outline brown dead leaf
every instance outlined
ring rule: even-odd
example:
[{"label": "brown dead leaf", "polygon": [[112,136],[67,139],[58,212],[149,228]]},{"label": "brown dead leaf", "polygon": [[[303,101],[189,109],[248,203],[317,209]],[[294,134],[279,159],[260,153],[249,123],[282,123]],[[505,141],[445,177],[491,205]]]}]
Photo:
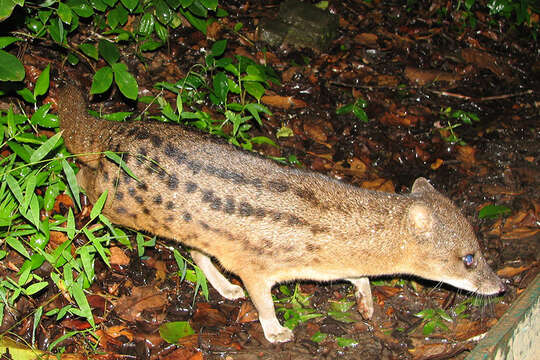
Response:
[{"label": "brown dead leaf", "polygon": [[383,178],[379,178],[374,180],[368,181],[364,181],[359,185],[363,188],[374,190],[385,191],[383,192],[395,193],[395,187],[392,181]]},{"label": "brown dead leaf", "polygon": [[505,278],[511,278],[529,269],[531,267],[529,266],[523,266],[515,268],[516,267],[507,266],[506,268],[500,269],[496,272],[498,276]]},{"label": "brown dead leaf", "polygon": [[307,122],[304,122],[303,127],[304,132],[308,135],[308,137],[319,143],[325,143],[327,140],[327,136],[321,124],[314,123],[309,121],[305,121]]},{"label": "brown dead leaf", "polygon": [[62,213],[64,209],[65,210],[69,208],[74,208],[74,205],[72,200],[68,195],[64,194],[60,194],[56,197],[54,205],[53,210],[56,213]]},{"label": "brown dead leaf", "polygon": [[258,315],[257,311],[251,302],[247,301],[243,302],[240,308],[236,321],[238,323],[244,323],[256,321],[258,320]]},{"label": "brown dead leaf", "polygon": [[157,288],[150,286],[145,287],[134,287],[131,295],[125,295],[117,300],[116,313],[123,319],[129,321],[135,321],[139,319],[141,314],[144,310],[153,311],[164,307],[167,302],[167,298],[165,294],[160,292]]},{"label": "brown dead leaf", "polygon": [[185,347],[176,350],[170,354],[163,358],[163,360],[203,360],[203,356],[201,352],[200,351],[195,349],[195,347]]},{"label": "brown dead leaf", "polygon": [[345,161],[336,163],[334,166],[334,170],[338,171],[346,175],[352,176],[363,177],[367,173],[368,167],[364,162],[357,158],[347,159],[346,162],[349,166],[344,166]]},{"label": "brown dead leaf", "polygon": [[378,42],[377,44],[378,37],[376,34],[370,33],[363,33],[359,34],[354,37],[354,41],[359,44],[363,45],[367,47],[374,48],[378,47]]},{"label": "brown dead leaf", "polygon": [[490,53],[473,48],[461,49],[461,55],[466,62],[471,63],[475,65],[480,68],[487,69],[494,73],[498,77],[509,81],[513,81],[512,70],[508,65],[504,64],[504,60],[490,54]]},{"label": "brown dead leaf", "polygon": [[457,344],[447,343],[435,343],[433,344],[420,344],[412,349],[408,349],[411,354],[415,360],[439,359],[448,358],[454,356],[467,349],[470,349],[475,345],[471,343],[461,343]]},{"label": "brown dead leaf", "polygon": [[462,76],[458,74],[454,73],[448,73],[440,71],[434,70],[426,70],[410,67],[406,67],[404,73],[405,77],[411,82],[415,83],[421,86],[436,82],[442,81],[447,82],[454,83],[461,80]]},{"label": "brown dead leaf", "polygon": [[432,170],[436,170],[445,162],[442,159],[438,158],[437,158],[434,163],[431,164],[431,166]]},{"label": "brown dead leaf", "polygon": [[286,109],[303,108],[307,106],[307,105],[304,101],[296,99],[290,96],[266,95],[261,98],[262,102],[267,105],[272,106],[279,108]]},{"label": "brown dead leaf", "polygon": [[411,114],[408,109],[403,107],[399,108],[393,103],[388,110],[380,117],[379,121],[384,124],[393,126],[398,125],[408,126],[406,127],[414,126],[421,120],[421,116]]},{"label": "brown dead leaf", "polygon": [[377,85],[380,86],[397,87],[399,84],[399,80],[396,76],[388,75],[380,75],[378,76],[377,77]]},{"label": "brown dead leaf", "polygon": [[134,337],[134,336],[133,332],[123,325],[118,325],[109,327],[103,329],[103,332],[109,336],[113,338],[116,338],[121,336],[125,336],[129,341],[133,341]]},{"label": "brown dead leaf", "polygon": [[214,327],[219,326],[224,326],[227,322],[225,315],[218,310],[214,308],[208,303],[198,303],[197,308],[194,315],[192,319],[195,325],[198,323],[203,324],[206,326]]},{"label": "brown dead leaf", "polygon": [[522,227],[514,229],[513,230],[509,232],[505,232],[501,235],[501,239],[509,240],[510,239],[522,239],[532,237],[536,235],[540,232],[540,229],[533,229],[525,227]]},{"label": "brown dead leaf", "polygon": [[128,265],[130,261],[129,257],[125,254],[121,248],[115,246],[110,248],[110,251],[111,255],[109,260],[111,265],[117,265],[121,266],[124,265]]},{"label": "brown dead leaf", "polygon": [[221,38],[222,27],[221,22],[217,21],[215,21],[208,25],[207,26],[207,30],[206,34],[208,39],[214,40]]},{"label": "brown dead leaf", "polygon": [[485,333],[488,329],[485,321],[474,321],[467,319],[460,319],[454,323],[453,328],[454,326],[454,335],[456,340],[461,341],[465,341],[470,339],[481,334]]},{"label": "brown dead leaf", "polygon": [[50,231],[50,240],[48,246],[53,249],[55,249],[66,241],[68,240],[67,234],[64,232],[54,231]]},{"label": "brown dead leaf", "polygon": [[455,147],[457,151],[456,159],[461,162],[462,166],[466,169],[470,169],[470,168],[477,163],[475,156],[476,152],[476,149],[471,146],[460,146],[458,145]]}]

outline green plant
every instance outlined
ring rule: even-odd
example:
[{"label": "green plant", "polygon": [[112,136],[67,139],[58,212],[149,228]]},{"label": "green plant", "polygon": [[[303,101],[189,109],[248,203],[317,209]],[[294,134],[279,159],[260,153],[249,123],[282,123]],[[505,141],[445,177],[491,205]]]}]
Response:
[{"label": "green plant", "polygon": [[354,103],[342,106],[336,110],[336,115],[340,115],[352,113],[357,119],[363,122],[368,122],[369,120],[368,116],[364,109],[367,107],[367,102],[361,98],[357,98]]},{"label": "green plant", "polygon": [[511,209],[506,206],[502,205],[495,205],[489,204],[481,208],[477,216],[481,219],[488,218],[493,219],[491,218],[496,218],[501,216],[510,214],[511,210]]},{"label": "green plant", "polygon": [[[227,138],[230,142],[245,149],[252,150],[254,144],[260,144],[265,143],[276,146],[274,142],[265,136],[251,137],[248,133],[252,126],[250,122],[253,118],[258,124],[262,125],[261,114],[271,115],[271,111],[259,101],[271,83],[279,83],[277,76],[271,68],[260,65],[248,58],[236,55],[234,59],[223,56],[226,46],[226,40],[220,40],[213,44],[204,64],[195,65],[186,77],[174,83],[162,82],[155,85],[159,88],[165,89],[177,94],[176,110],[160,96],[157,100],[162,109],[162,115],[156,119],[163,121],[182,122],[191,124],[200,129],[219,136]],[[221,115],[219,119],[215,119],[213,115],[198,109],[197,105],[207,98],[213,105],[216,112]],[[228,132],[224,129],[227,125],[232,128]],[[195,111],[186,111],[187,106]]]},{"label": "green plant", "polygon": [[280,291],[285,297],[279,299],[273,295],[274,302],[276,305],[276,312],[282,312],[285,320],[284,325],[292,330],[298,325],[311,319],[321,317],[323,314],[316,313],[314,309],[309,308],[309,296],[303,295],[300,291],[299,285],[297,283],[295,286],[294,292],[291,293],[290,289],[285,285],[281,285],[279,288]]},{"label": "green plant", "polygon": [[450,107],[445,108],[440,111],[441,122],[446,122],[447,126],[440,129],[439,130],[444,140],[448,142],[453,144],[466,145],[466,142],[460,138],[458,134],[453,130],[465,124],[471,125],[475,122],[479,122],[480,120],[478,116],[474,113],[461,110],[454,110]]},{"label": "green plant", "polygon": [[[22,296],[36,299],[40,305],[33,312],[33,338],[42,319],[46,317],[60,321],[69,316],[81,317],[91,326],[83,331],[74,331],[66,333],[49,344],[48,350],[62,351],[54,348],[63,340],[76,335],[93,336],[96,325],[86,294],[95,279],[94,265],[97,260],[109,266],[109,246],[115,242],[132,247],[127,235],[123,230],[114,226],[101,212],[108,194],[104,192],[95,203],[86,222],[77,228],[75,212],[82,209],[79,199],[80,190],[75,177],[76,167],[70,160],[75,156],[67,152],[58,129],[58,117],[49,113],[50,104],[38,106],[31,117],[15,113],[12,108],[6,111],[0,110],[0,148],[4,151],[0,161],[0,237],[2,245],[0,259],[21,257],[20,266],[5,271],[14,275],[0,279],[0,323],[6,312],[13,308]],[[202,271],[188,262],[175,250],[174,254],[179,267],[179,276],[196,284],[195,295],[201,289],[204,296],[208,298],[208,288]],[[48,91],[49,70],[42,72],[35,85],[34,92],[27,92],[23,97],[35,102]],[[56,198],[63,193],[70,195],[75,205],[60,213],[54,211]],[[155,238],[148,239],[137,233],[136,243],[139,256],[144,256],[144,249],[155,244]],[[104,153],[120,167],[119,171],[131,172],[117,153]],[[53,270],[47,274],[36,271],[47,261]],[[45,311],[58,296],[62,296],[61,306]],[[46,290],[52,285],[59,290],[45,299]],[[87,239],[85,243],[75,245],[73,240],[78,236]],[[51,242],[53,232],[57,241]]]},{"label": "green plant", "polygon": [[444,322],[452,322],[453,320],[451,316],[446,313],[443,309],[436,309],[430,308],[420,311],[414,315],[423,319],[423,335],[427,336],[432,334],[436,329],[440,329],[446,331],[448,330],[448,326]]},{"label": "green plant", "polygon": [[[207,25],[214,21],[211,14],[221,17],[228,14],[218,7],[218,0],[94,0],[90,2],[83,0],[52,1],[24,6],[25,0],[0,2],[0,22],[12,16],[18,18],[12,23],[23,22],[26,26],[26,33],[16,29],[5,29],[18,35],[19,37],[0,37],[0,50],[7,47],[25,37],[37,39],[49,39],[67,50],[67,61],[74,66],[83,58],[92,66],[102,57],[108,64],[95,72],[90,94],[100,94],[109,89],[114,80],[123,95],[132,100],[137,98],[138,88],[135,78],[130,74],[125,64],[119,61],[121,56],[117,44],[136,42],[138,52],[153,51],[166,44],[169,36],[169,29],[179,27],[182,23],[182,17],[186,19],[197,29],[206,34]],[[0,81],[18,82],[24,79],[24,70],[19,60],[4,50],[0,51]],[[68,36],[78,31],[81,19],[91,22],[96,32],[97,41],[93,38],[83,39],[82,43],[73,46],[68,41]],[[130,15],[135,17],[134,25],[126,27]],[[13,13],[14,8],[18,5],[22,7],[21,11]]]}]

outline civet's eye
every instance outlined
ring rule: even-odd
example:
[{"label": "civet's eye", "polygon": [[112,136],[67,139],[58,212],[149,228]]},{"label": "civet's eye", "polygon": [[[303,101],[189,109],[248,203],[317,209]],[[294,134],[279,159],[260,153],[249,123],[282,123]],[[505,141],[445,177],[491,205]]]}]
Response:
[{"label": "civet's eye", "polygon": [[465,266],[469,268],[474,266],[475,264],[474,255],[472,254],[468,254],[463,257],[463,262]]}]

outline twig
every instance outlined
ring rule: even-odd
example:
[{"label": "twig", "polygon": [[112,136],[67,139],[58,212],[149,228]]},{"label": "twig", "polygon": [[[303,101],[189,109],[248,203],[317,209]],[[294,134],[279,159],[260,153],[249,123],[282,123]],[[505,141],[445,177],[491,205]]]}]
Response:
[{"label": "twig", "polygon": [[535,92],[531,89],[525,91],[516,93],[499,95],[485,97],[477,98],[460,94],[453,93],[445,91],[429,90],[430,91],[441,96],[445,96],[454,97],[475,102],[479,102],[496,100],[532,94]]}]

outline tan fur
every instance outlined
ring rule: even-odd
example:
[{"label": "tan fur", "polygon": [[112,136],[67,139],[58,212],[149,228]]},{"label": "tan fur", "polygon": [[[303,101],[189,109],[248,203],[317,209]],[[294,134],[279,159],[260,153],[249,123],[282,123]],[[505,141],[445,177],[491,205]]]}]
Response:
[{"label": "tan fur", "polygon": [[[356,286],[364,317],[372,317],[373,307],[367,275],[411,274],[453,285],[483,294],[495,294],[503,289],[503,285],[484,260],[471,226],[453,205],[423,178],[417,179],[410,195],[398,195],[366,190],[340,182],[320,174],[284,167],[254,154],[242,151],[212,137],[175,125],[153,122],[118,123],[95,120],[86,114],[83,96],[76,87],[68,85],[59,91],[59,114],[66,144],[69,150],[76,154],[83,154],[78,180],[93,203],[103,191],[108,190],[109,196],[103,212],[115,223],[175,240],[193,248],[192,255],[211,283],[225,297],[232,300],[244,296],[242,289],[228,281],[211,262],[209,256],[215,257],[225,269],[239,275],[256,307],[265,335],[272,342],[289,341],[293,332],[281,326],[276,318],[270,292],[275,283],[299,279],[324,281],[348,279]],[[136,181],[99,153],[107,150],[123,153],[129,167],[141,181]],[[475,265],[468,268],[464,265],[463,256],[474,254]]]}]

